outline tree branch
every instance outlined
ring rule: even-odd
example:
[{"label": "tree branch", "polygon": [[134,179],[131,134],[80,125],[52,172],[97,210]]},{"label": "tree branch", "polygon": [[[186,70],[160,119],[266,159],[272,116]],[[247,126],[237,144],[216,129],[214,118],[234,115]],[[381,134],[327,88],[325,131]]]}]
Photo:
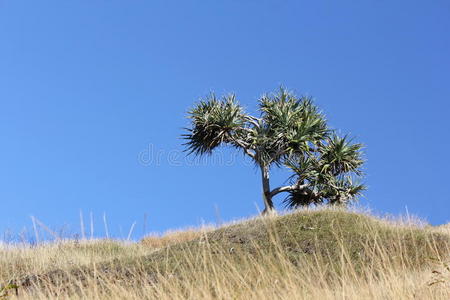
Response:
[{"label": "tree branch", "polygon": [[242,148],[246,154],[250,156],[251,158],[255,159],[256,155],[256,153],[252,152],[249,148],[249,146],[244,143],[244,142],[232,137],[231,136],[232,141],[238,146]]},{"label": "tree branch", "polygon": [[272,197],[280,193],[285,192],[296,190],[303,190],[307,188],[308,186],[308,184],[299,185],[295,184],[296,185],[284,186],[273,189],[270,193],[271,197]]}]

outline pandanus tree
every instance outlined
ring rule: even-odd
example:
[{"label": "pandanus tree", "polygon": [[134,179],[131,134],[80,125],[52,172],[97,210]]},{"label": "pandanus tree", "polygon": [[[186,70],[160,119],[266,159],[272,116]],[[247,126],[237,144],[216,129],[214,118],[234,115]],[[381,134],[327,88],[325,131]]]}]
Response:
[{"label": "pandanus tree", "polygon": [[[328,127],[325,117],[319,110],[310,97],[299,97],[283,88],[276,93],[263,95],[259,101],[260,115],[256,117],[246,113],[233,94],[218,99],[213,93],[200,101],[187,113],[191,123],[184,136],[186,149],[190,155],[209,155],[220,145],[231,145],[250,157],[261,172],[264,207],[263,215],[275,212],[272,198],[279,193],[288,193],[284,203],[290,208],[324,203],[344,205],[357,198],[366,187],[358,182],[363,174],[361,169],[363,162],[361,149],[362,145],[351,141],[347,136],[339,137],[336,132]],[[292,171],[287,185],[271,189],[269,173],[272,167],[286,167]]]}]

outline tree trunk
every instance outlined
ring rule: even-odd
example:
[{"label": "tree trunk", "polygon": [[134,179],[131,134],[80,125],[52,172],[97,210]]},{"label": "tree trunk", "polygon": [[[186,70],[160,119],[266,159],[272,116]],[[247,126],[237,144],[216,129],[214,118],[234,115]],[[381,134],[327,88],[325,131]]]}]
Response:
[{"label": "tree trunk", "polygon": [[261,168],[262,183],[263,191],[263,199],[265,208],[264,209],[262,213],[264,215],[271,215],[276,213],[273,205],[271,192],[270,189],[269,174],[269,170],[268,166],[262,165]]}]

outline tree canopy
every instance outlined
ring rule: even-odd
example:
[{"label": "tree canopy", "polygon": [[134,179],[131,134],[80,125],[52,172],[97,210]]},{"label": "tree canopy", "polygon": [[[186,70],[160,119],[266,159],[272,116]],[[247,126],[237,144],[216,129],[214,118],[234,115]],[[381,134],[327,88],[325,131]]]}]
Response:
[{"label": "tree canopy", "polygon": [[[346,204],[358,197],[366,187],[359,182],[363,174],[362,144],[354,143],[347,135],[339,136],[336,131],[328,127],[325,117],[314,103],[311,97],[299,97],[282,87],[276,93],[263,95],[259,100],[259,116],[252,116],[246,113],[244,109],[238,102],[235,95],[231,94],[218,98],[213,93],[200,100],[188,113],[191,125],[183,136],[186,140],[185,147],[189,154],[198,155],[209,155],[219,146],[226,144],[241,150],[252,159],[261,170],[263,189],[263,197],[266,213],[273,211],[272,197],[283,192],[289,193],[284,201],[287,206],[292,208],[322,203],[337,204]],[[286,167],[292,171],[288,185],[270,190],[269,171],[274,167]]]}]

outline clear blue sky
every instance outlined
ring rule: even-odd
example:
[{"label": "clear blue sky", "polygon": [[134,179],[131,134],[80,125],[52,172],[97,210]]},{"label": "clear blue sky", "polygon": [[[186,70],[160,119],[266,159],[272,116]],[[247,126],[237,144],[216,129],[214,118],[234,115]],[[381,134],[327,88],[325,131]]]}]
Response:
[{"label": "clear blue sky", "polygon": [[[0,202],[0,233],[10,228],[14,233],[31,224],[29,215],[34,215],[52,228],[77,230],[79,211],[94,213],[96,234],[103,235],[102,214],[106,212],[112,234],[124,237],[133,221],[137,221],[135,238],[142,233],[143,214],[148,213],[148,231],[157,231],[215,221],[255,215],[257,205],[262,206],[258,171],[240,157],[229,163],[232,153],[226,149],[217,155],[225,160],[196,164],[182,155],[182,128],[189,124],[184,115],[194,102],[211,91],[218,93],[235,92],[248,111],[255,111],[258,97],[282,84],[300,94],[313,95],[328,117],[331,126],[354,136],[366,145],[366,182],[369,188],[362,203],[381,213],[404,214],[405,209],[436,224],[450,221],[449,163],[450,129],[450,3],[446,1],[265,1],[12,1],[0,0]],[[284,173],[277,170],[273,185],[283,183]]]}]

